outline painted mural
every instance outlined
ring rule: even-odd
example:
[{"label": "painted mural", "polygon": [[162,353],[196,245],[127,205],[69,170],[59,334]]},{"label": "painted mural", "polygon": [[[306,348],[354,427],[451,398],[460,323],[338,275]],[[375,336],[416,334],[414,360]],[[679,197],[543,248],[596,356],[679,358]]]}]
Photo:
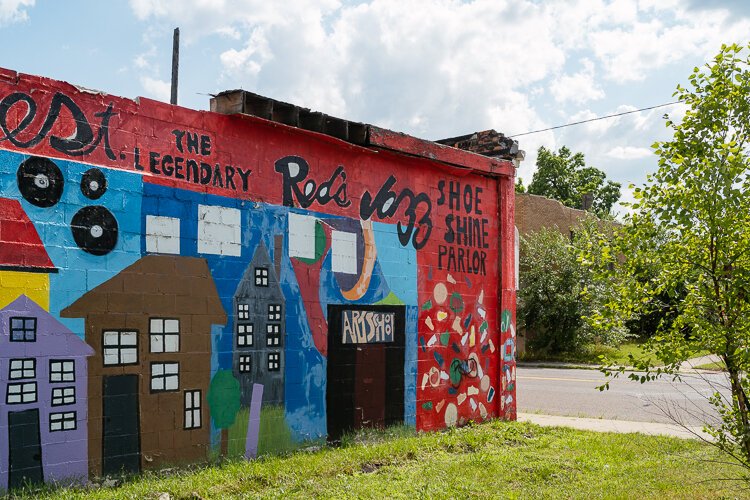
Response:
[{"label": "painted mural", "polygon": [[500,221],[504,216],[498,179],[439,166],[432,161],[383,150],[371,150],[259,120],[188,110],[144,99],[134,101],[80,90],[65,83],[0,70],[0,398],[0,491],[33,482],[84,482],[92,478],[232,456],[247,458],[338,437],[357,428],[405,423],[426,431],[515,413],[515,339],[513,286],[501,285]]}]

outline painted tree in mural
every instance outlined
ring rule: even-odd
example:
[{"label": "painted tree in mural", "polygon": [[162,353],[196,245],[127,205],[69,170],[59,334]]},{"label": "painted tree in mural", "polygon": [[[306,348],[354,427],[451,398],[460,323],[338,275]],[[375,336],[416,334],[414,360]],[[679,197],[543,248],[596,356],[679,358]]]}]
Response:
[{"label": "painted tree in mural", "polygon": [[[539,150],[536,164],[537,169],[534,173],[531,182],[526,189],[527,193],[539,195],[558,200],[566,206],[579,209],[583,207],[583,198],[586,193],[592,195],[591,209],[599,216],[605,216],[609,215],[613,206],[620,198],[620,184],[606,179],[606,174],[598,168],[586,165],[583,153],[574,153],[564,146],[556,152],[541,146]],[[523,186],[516,185],[516,192],[522,192]]]},{"label": "painted tree in mural", "polygon": [[[750,470],[750,318],[750,58],[746,49],[733,45],[724,47],[711,63],[693,72],[688,89],[678,85],[675,96],[688,107],[680,124],[667,118],[667,125],[675,131],[672,140],[655,144],[660,166],[643,187],[635,189],[631,215],[619,236],[606,251],[607,259],[600,259],[587,255],[588,263],[604,273],[618,265],[627,271],[620,282],[616,300],[611,301],[592,318],[595,326],[604,330],[636,316],[646,314],[660,307],[659,295],[673,297],[684,294],[671,321],[661,321],[658,333],[646,344],[647,358],[630,360],[632,364],[647,373],[628,375],[642,383],[665,374],[677,374],[683,361],[705,352],[717,355],[725,365],[731,390],[729,397],[716,392],[710,398],[718,413],[719,423],[708,427],[717,446]],[[623,368],[606,367],[604,371],[613,377],[625,372]],[[619,254],[626,258],[618,263]]]},{"label": "painted tree in mural", "polygon": [[208,402],[214,424],[221,429],[221,452],[222,456],[226,456],[228,452],[228,430],[233,424],[240,407],[240,384],[234,376],[231,370],[219,370],[212,378],[208,393]]}]

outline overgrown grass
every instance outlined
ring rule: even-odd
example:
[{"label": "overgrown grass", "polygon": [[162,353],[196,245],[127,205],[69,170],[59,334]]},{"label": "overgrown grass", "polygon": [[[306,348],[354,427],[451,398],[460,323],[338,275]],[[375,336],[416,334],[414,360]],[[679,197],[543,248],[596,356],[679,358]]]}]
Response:
[{"label": "overgrown grass", "polygon": [[695,366],[696,369],[710,370],[715,371],[726,371],[726,364],[722,361],[715,361],[717,362],[712,362]]},{"label": "overgrown grass", "polygon": [[600,356],[604,356],[608,359],[618,364],[627,365],[629,362],[629,355],[632,354],[637,357],[643,356],[645,353],[642,348],[642,344],[638,342],[629,342],[621,344],[618,348],[597,344],[593,344],[582,347],[579,351],[555,354],[539,353],[528,351],[518,358],[522,361],[531,361],[540,362],[549,361],[584,364],[601,365],[601,360]]},{"label": "overgrown grass", "polygon": [[220,465],[182,471],[168,476],[151,473],[129,480],[120,487],[91,490],[77,489],[44,490],[24,493],[24,498],[76,499],[133,498],[155,499],[163,491],[177,498],[193,498],[194,493],[203,498],[273,497],[380,498],[386,497],[559,498],[692,498],[745,497],[747,482],[725,480],[739,473],[740,469],[727,464],[714,448],[695,441],[631,434],[603,434],[559,428],[543,428],[527,423],[494,422],[438,433],[415,434],[408,427],[347,437],[340,448],[326,448],[279,457],[268,457],[250,462],[235,459]]}]

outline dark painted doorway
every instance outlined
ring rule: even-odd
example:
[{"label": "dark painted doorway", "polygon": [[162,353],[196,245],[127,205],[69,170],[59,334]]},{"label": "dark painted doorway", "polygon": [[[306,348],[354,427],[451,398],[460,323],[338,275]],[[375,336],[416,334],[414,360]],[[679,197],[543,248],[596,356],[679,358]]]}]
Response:
[{"label": "dark painted doorway", "polygon": [[103,389],[103,474],[136,473],[140,471],[140,449],[138,395],[139,380],[137,375],[104,376]]},{"label": "dark painted doorway", "polygon": [[43,483],[42,453],[40,441],[39,416],[39,409],[31,409],[23,411],[8,413],[9,468],[9,489],[20,487],[27,483]]},{"label": "dark painted doorway", "polygon": [[[381,428],[403,422],[404,410],[405,306],[400,306],[330,305],[328,309],[328,329],[327,387],[326,391],[328,440],[338,441],[344,433],[367,427]],[[384,317],[393,331],[384,338],[382,327]]]}]

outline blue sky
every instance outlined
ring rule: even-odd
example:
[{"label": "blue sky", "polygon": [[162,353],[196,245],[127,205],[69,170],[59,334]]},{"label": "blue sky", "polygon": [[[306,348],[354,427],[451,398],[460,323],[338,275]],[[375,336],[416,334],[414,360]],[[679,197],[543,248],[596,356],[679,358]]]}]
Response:
[{"label": "blue sky", "polygon": [[[353,120],[363,121],[433,140],[491,128],[510,135],[574,121],[669,102],[677,83],[686,83],[692,68],[708,62],[723,43],[747,43],[750,31],[750,3],[746,0],[703,1],[697,0],[487,0],[465,1],[421,0],[380,0],[345,2],[335,0],[272,2],[265,0],[65,0],[0,0],[0,66],[27,73],[38,74],[128,97],[145,96],[168,101],[172,28],[181,27],[180,105],[206,110],[210,94],[227,89],[242,88]],[[657,164],[649,148],[654,141],[669,138],[661,117],[666,111],[679,119],[682,111],[680,105],[518,138],[520,145],[528,154],[518,173],[528,182],[533,172],[537,148],[567,146],[586,155],[588,163],[603,169],[614,181],[641,183]]]}]

